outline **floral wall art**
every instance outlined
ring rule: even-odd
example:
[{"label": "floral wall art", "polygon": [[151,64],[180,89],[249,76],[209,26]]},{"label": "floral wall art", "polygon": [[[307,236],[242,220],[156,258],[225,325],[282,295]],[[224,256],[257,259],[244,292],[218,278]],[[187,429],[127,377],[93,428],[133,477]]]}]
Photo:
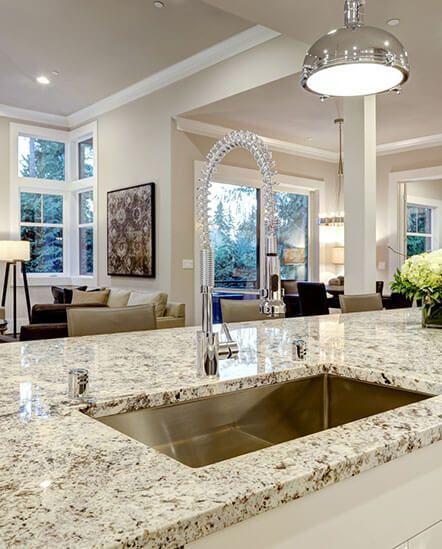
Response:
[{"label": "floral wall art", "polygon": [[150,183],[144,184],[108,192],[107,214],[108,234],[108,275],[115,276],[135,276],[151,278],[155,278],[155,183]]}]

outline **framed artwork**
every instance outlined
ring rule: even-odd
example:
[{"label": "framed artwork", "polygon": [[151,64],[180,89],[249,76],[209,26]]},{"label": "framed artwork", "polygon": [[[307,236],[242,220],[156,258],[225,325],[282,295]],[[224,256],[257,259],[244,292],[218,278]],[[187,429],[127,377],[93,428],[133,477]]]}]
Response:
[{"label": "framed artwork", "polygon": [[155,253],[155,183],[147,183],[139,185],[108,192],[107,197],[108,274],[112,276],[126,276],[154,278],[156,274]]}]

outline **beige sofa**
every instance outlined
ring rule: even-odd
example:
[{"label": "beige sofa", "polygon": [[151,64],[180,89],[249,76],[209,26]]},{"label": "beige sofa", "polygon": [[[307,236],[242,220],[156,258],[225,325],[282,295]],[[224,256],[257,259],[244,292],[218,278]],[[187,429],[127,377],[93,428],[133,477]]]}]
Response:
[{"label": "beige sofa", "polygon": [[158,291],[145,292],[132,290],[121,288],[110,288],[109,297],[106,305],[111,308],[116,307],[120,308],[128,306],[143,305],[155,305],[157,329],[185,327],[185,304],[182,303],[168,302],[168,294],[164,292]]}]

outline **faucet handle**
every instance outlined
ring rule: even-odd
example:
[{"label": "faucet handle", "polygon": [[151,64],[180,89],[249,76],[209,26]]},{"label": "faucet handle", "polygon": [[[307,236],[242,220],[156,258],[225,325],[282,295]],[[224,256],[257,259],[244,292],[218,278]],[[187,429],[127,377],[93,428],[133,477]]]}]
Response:
[{"label": "faucet handle", "polygon": [[232,358],[236,357],[239,353],[239,346],[237,342],[233,340],[227,323],[222,323],[222,329],[224,333],[226,338],[226,342],[220,342],[218,351],[221,358]]}]

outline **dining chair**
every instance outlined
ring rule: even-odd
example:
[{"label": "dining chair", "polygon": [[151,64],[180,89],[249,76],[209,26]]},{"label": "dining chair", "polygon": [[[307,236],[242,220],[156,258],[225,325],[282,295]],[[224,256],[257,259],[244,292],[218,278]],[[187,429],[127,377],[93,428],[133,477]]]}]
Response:
[{"label": "dining chair", "polygon": [[155,307],[152,305],[140,305],[121,308],[71,308],[66,311],[67,317],[68,336],[73,337],[90,335],[109,334],[137,331],[151,330],[156,329]]},{"label": "dining chair", "polygon": [[329,309],[327,299],[326,287],[323,283],[311,282],[298,282],[298,290],[301,316],[329,315]]},{"label": "dining chair", "polygon": [[227,323],[238,322],[242,322],[268,319],[268,317],[260,312],[260,301],[256,299],[237,300],[231,299],[220,299],[222,316],[222,321]]},{"label": "dining chair", "polygon": [[283,291],[284,289],[285,294],[297,294],[298,292],[298,281],[293,279],[288,279],[284,280],[281,280],[281,284]]},{"label": "dining chair", "polygon": [[339,297],[340,305],[342,313],[350,313],[357,312],[374,311],[383,310],[383,304],[381,295],[378,293],[373,294],[353,295],[340,295]]}]

